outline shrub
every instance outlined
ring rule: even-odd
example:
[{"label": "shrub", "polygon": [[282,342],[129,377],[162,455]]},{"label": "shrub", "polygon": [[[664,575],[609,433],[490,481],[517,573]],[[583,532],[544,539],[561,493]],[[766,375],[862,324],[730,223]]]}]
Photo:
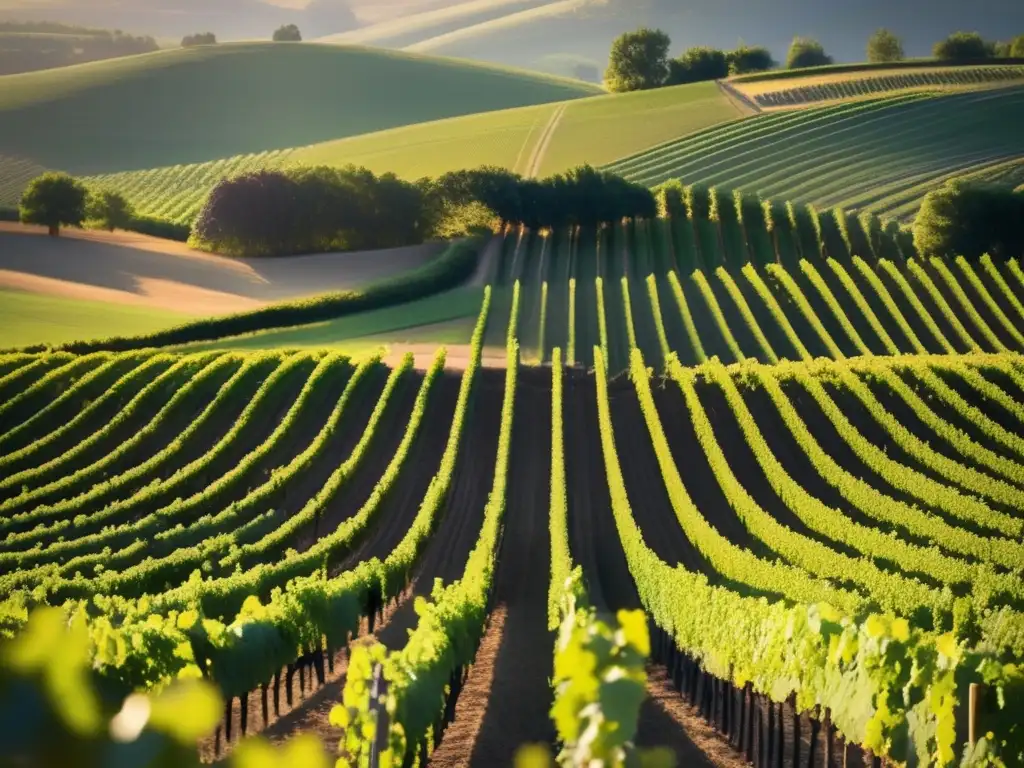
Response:
[{"label": "shrub", "polygon": [[23,194],[20,203],[20,220],[24,223],[47,226],[51,236],[59,236],[61,226],[80,226],[86,216],[87,189],[82,183],[65,173],[49,172],[38,177],[31,182]]},{"label": "shrub", "polygon": [[904,60],[904,51],[901,39],[888,29],[880,28],[869,39],[867,47],[867,61],[874,63],[894,62]]},{"label": "shrub", "polygon": [[476,201],[485,205],[502,224],[521,224],[534,229],[574,225],[590,226],[632,217],[653,218],[657,209],[653,194],[646,187],[628,182],[620,177],[584,165],[565,173],[540,180],[523,178],[502,168],[483,167],[479,169],[451,172],[428,184],[435,210],[446,202],[455,205],[463,205]]},{"label": "shrub", "polygon": [[275,42],[302,42],[302,37],[299,28],[294,24],[290,24],[279,27],[273,34],[272,40]]},{"label": "shrub", "polygon": [[688,48],[679,58],[669,61],[669,72],[667,84],[672,85],[720,79],[729,76],[729,62],[725,51],[705,47]]},{"label": "shrub", "polygon": [[87,218],[101,228],[111,231],[115,229],[130,229],[134,218],[134,212],[130,203],[119,193],[109,190],[98,190],[90,192],[87,202]]},{"label": "shrub", "polygon": [[430,233],[430,209],[421,189],[390,174],[378,177],[368,170],[352,166],[345,168],[317,167],[277,171],[261,170],[220,182],[211,193],[197,218],[190,242],[196,246],[233,256],[283,256],[292,254],[391,247],[421,242]]},{"label": "shrub", "polygon": [[215,33],[210,32],[205,33],[197,33],[192,35],[188,35],[183,38],[181,44],[182,47],[191,47],[203,45],[213,45],[218,43]]},{"label": "shrub", "polygon": [[188,242],[192,229],[187,225],[180,224],[163,219],[149,216],[134,216],[126,229],[155,237],[182,242]]},{"label": "shrub", "polygon": [[730,75],[739,75],[748,73],[765,71],[775,68],[776,64],[769,50],[763,47],[750,47],[743,45],[727,54]]},{"label": "shrub", "polygon": [[933,49],[934,56],[939,59],[951,61],[968,61],[981,60],[994,55],[994,46],[988,43],[977,32],[956,32],[944,40],[936,43]]},{"label": "shrub", "polygon": [[1007,53],[1008,56],[1014,58],[1024,58],[1024,34],[1018,36],[1012,41],[1009,44],[1009,49]]},{"label": "shrub", "polygon": [[605,75],[606,88],[614,92],[622,92],[653,89],[663,85],[669,73],[668,64],[668,54],[671,43],[669,36],[662,30],[642,28],[632,32],[625,33],[614,41]]},{"label": "shrub", "polygon": [[829,65],[833,63],[833,58],[827,55],[821,43],[811,38],[796,37],[791,44],[787,57],[787,68],[794,69]]},{"label": "shrub", "polygon": [[913,244],[921,255],[960,256],[974,260],[987,253],[1006,258],[1024,255],[1024,195],[1006,188],[954,179],[926,196],[913,225]]}]

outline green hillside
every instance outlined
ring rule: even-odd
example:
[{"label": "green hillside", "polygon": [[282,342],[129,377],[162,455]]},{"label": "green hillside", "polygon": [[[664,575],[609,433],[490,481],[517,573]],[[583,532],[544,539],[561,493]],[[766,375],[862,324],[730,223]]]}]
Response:
[{"label": "green hillside", "polygon": [[607,166],[609,170],[651,186],[670,179],[756,193],[769,197],[809,202],[822,207],[837,206],[904,218],[913,215],[923,195],[948,178],[972,173],[989,166],[1024,156],[1024,133],[1019,129],[1024,116],[1024,86],[944,95],[909,95],[845,103],[832,106],[764,114],[679,139]]},{"label": "green hillside", "polygon": [[0,153],[80,174],[96,173],[209,161],[233,155],[299,146],[410,124],[472,113],[576,98],[600,92],[595,85],[467,62],[353,47],[247,43],[165,51],[98,63],[0,78]]},{"label": "green hillside", "polygon": [[[513,169],[525,175],[555,173],[583,163],[601,165],[659,143],[740,117],[743,113],[711,82],[645,92],[603,95],[563,102],[481,113],[395,128],[294,149],[231,156],[201,164],[187,164],[93,176],[90,181],[124,192],[142,213],[190,223],[209,190],[221,179],[257,167],[278,167],[288,164],[363,165],[378,173],[391,171],[409,180],[487,164]],[[0,205],[15,205],[17,197],[14,187],[0,188]]]}]

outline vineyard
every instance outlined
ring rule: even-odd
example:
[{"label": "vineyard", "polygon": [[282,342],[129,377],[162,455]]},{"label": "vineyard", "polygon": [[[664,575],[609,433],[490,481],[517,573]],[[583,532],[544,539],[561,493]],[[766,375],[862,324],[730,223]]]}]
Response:
[{"label": "vineyard", "polygon": [[821,101],[834,101],[915,89],[937,89],[1004,84],[1008,82],[1024,79],[1024,66],[993,66],[987,67],[894,72],[881,76],[865,76],[854,79],[837,78],[825,82],[770,91],[753,95],[755,102],[763,108],[790,107]]},{"label": "vineyard", "polygon": [[669,179],[759,194],[765,197],[814,203],[819,207],[838,207],[906,220],[914,215],[924,195],[947,178],[966,174],[989,165],[1019,159],[1024,152],[1019,124],[1024,112],[1024,86],[1009,86],[998,89],[937,95],[917,93],[859,100],[795,110],[775,111],[724,124],[674,140],[605,166],[635,182],[654,186]]},{"label": "vineyard", "polygon": [[[918,257],[904,231],[884,227],[877,217],[767,202],[739,194],[678,187],[680,209],[674,218],[624,223],[596,231],[508,232],[492,277],[496,306],[506,309],[514,282],[523,285],[520,338],[524,363],[550,363],[555,347],[564,350],[568,364],[594,367],[593,349],[599,346],[610,374],[628,369],[634,346],[658,372],[665,371],[671,356],[684,365],[698,365],[715,357],[727,364],[750,360],[769,363],[891,355],[1024,352],[1024,307],[1018,298],[1024,289],[1024,273],[1016,260],[948,261]],[[501,334],[492,327],[485,336],[488,346],[501,344]]]},{"label": "vineyard", "polygon": [[[876,219],[678,186],[660,193],[666,218],[588,230],[505,233],[475,322],[464,371],[449,370],[444,348],[420,371],[409,354],[395,366],[321,350],[175,352],[169,349],[0,354],[0,630],[16,636],[37,604],[85,608],[93,665],[114,689],[152,689],[200,669],[227,701],[218,731],[199,746],[211,761],[255,731],[277,740],[311,730],[356,760],[381,750],[400,762],[428,756],[433,765],[508,765],[523,742],[549,743],[555,629],[576,610],[642,609],[654,630],[648,697],[692,702],[733,747],[760,765],[867,765],[880,757],[952,766],[965,748],[968,686],[985,683],[977,715],[1012,764],[1020,746],[1024,646],[1024,273],[1016,262],[923,259]],[[640,746],[668,746],[687,765],[685,724],[645,704],[637,733]],[[387,682],[389,725],[381,738],[367,693],[381,674]],[[487,348],[504,348],[504,366],[481,365]],[[345,705],[325,722],[321,696]]]},{"label": "vineyard", "polygon": [[175,166],[144,171],[124,172],[87,177],[83,180],[92,187],[117,191],[131,201],[138,215],[156,217],[176,224],[191,225],[214,187],[223,179],[260,170],[271,170],[282,167],[287,161],[292,150],[277,150],[255,154],[238,156],[205,163]]}]

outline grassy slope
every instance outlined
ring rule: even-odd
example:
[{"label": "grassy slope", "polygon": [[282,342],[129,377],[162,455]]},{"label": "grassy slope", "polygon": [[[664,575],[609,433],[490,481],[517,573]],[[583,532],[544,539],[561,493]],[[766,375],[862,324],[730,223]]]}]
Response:
[{"label": "grassy slope", "polygon": [[671,178],[757,193],[773,198],[812,202],[820,207],[839,206],[888,214],[910,211],[925,193],[944,178],[1024,155],[1024,134],[1018,129],[1024,116],[1024,86],[995,90],[920,98],[868,102],[755,116],[735,125],[706,131],[647,151],[610,166],[631,179],[653,185]]},{"label": "grassy slope", "polygon": [[207,349],[257,349],[319,347],[341,348],[347,351],[381,347],[389,344],[428,341],[434,343],[468,343],[474,321],[479,311],[483,293],[481,288],[461,287],[395,307],[373,310],[329,321],[182,346],[176,349],[191,351]]},{"label": "grassy slope", "polygon": [[0,151],[81,174],[199,162],[238,154],[297,146],[451,116],[575,98],[598,92],[596,86],[513,70],[444,59],[361,48],[306,44],[246,43],[167,51],[61,69],[0,78]]},{"label": "grassy slope", "polygon": [[155,310],[142,307],[37,295],[18,291],[0,290],[0,349],[41,344],[56,345],[84,338],[101,338],[123,333],[128,329],[137,333],[146,333],[178,325],[187,320],[186,316],[162,310]]},{"label": "grassy slope", "polygon": [[[277,155],[273,164],[358,164],[379,172],[392,171],[405,178],[414,179],[451,170],[489,164],[526,172],[547,124],[560,105],[544,104],[416,124],[309,146]],[[539,169],[542,174],[557,172],[585,162],[600,165],[654,144],[738,117],[740,113],[713,84],[707,83],[633,94],[605,95],[562,103],[566,108]],[[143,213],[189,220],[204,196],[217,180],[240,168],[266,162],[267,155],[231,158],[206,165],[124,173],[96,180],[126,193]]]}]

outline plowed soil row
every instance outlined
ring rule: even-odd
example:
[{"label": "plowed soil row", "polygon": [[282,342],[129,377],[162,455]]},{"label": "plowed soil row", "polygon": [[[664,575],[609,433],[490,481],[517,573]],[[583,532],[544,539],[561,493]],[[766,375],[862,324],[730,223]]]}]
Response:
[{"label": "plowed soil row", "polygon": [[171,364],[169,360],[158,362],[146,369],[142,375],[131,380],[118,395],[110,398],[97,406],[79,423],[67,431],[43,445],[32,444],[26,454],[16,462],[8,465],[7,470],[12,473],[21,471],[44,464],[63,454],[101,429],[149,384],[168,369]]},{"label": "plowed soil row", "polygon": [[[450,489],[441,516],[422,553],[411,583],[411,597],[429,596],[437,578],[448,584],[462,577],[470,553],[478,540],[484,516],[484,511],[493,482],[500,426],[505,375],[503,371],[481,369],[473,393]],[[404,647],[408,639],[408,631],[414,628],[418,620],[412,599],[405,599],[387,624],[377,632],[378,639],[392,651]]]},{"label": "plowed soil row", "polygon": [[[385,559],[409,530],[432,478],[436,474],[449,434],[460,385],[460,376],[443,373],[432,385],[425,414],[416,437],[401,468],[395,485],[382,501],[371,526],[339,564],[331,569],[332,576],[362,561],[374,558]],[[359,510],[365,502],[393,457],[404,436],[404,424],[388,430],[381,430],[383,440],[375,440],[362,464],[330,506],[324,524],[336,526]]]},{"label": "plowed soil row", "polygon": [[430,757],[431,766],[484,766],[512,765],[517,748],[524,743],[553,743],[554,735],[550,718],[553,635],[547,631],[546,604],[550,563],[548,510],[550,501],[550,369],[523,370],[519,374],[503,538],[496,571],[495,606],[469,676],[457,702],[454,722],[447,728],[438,749]]}]

